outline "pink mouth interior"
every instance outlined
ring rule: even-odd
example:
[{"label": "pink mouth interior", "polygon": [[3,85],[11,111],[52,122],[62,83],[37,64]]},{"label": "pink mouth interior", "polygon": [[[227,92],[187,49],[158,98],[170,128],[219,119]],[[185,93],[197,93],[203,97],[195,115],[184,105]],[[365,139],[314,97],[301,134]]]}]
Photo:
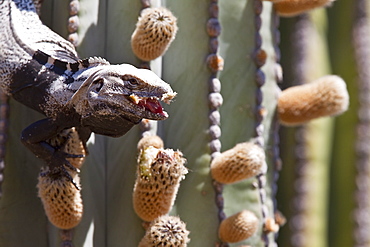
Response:
[{"label": "pink mouth interior", "polygon": [[159,114],[164,116],[168,116],[167,115],[164,111],[163,113],[163,109],[158,100],[154,99],[146,98],[148,99],[139,100],[141,101],[137,104],[140,106],[142,106],[146,109],[152,112],[153,113]]}]

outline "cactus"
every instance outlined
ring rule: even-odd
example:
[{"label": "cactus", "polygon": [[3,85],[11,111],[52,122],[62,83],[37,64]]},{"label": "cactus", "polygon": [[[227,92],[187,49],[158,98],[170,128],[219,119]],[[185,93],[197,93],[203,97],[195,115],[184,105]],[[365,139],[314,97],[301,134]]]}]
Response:
[{"label": "cactus", "polygon": [[[280,205],[284,205],[284,212],[290,207],[281,198],[281,189],[277,190],[277,180],[281,166],[278,135],[279,117],[275,116],[280,90],[277,84],[281,80],[280,53],[278,46],[279,40],[278,19],[274,9],[279,2],[254,0],[222,0],[154,1],[125,0],[121,1],[71,0],[69,4],[63,1],[45,0],[41,9],[42,19],[56,31],[75,44],[81,57],[93,55],[104,57],[113,63],[129,63],[142,67],[141,59],[146,60],[146,65],[168,82],[178,94],[174,103],[165,107],[170,116],[168,120],[156,123],[145,121],[120,138],[115,139],[93,134],[88,143],[89,154],[80,170],[83,213],[81,221],[76,227],[50,223],[41,201],[37,196],[37,179],[42,163],[23,147],[18,138],[22,129],[40,116],[14,101],[10,100],[10,114],[3,187],[3,196],[0,201],[0,246],[86,246],[147,246],[151,244],[163,244],[154,233],[154,240],[150,234],[158,230],[169,243],[175,238],[174,246],[235,246],[273,247],[278,232],[285,220],[278,210]],[[150,57],[137,55],[132,42],[136,43],[139,35],[135,30],[141,9],[149,7],[167,7],[177,19],[177,28],[172,26],[174,34],[165,35],[164,48],[155,47],[157,53]],[[159,198],[169,198],[165,210],[154,211],[155,216],[143,217],[135,202],[135,185],[148,182],[152,178],[173,185],[157,174],[158,170],[170,172],[175,169],[156,167],[160,163],[173,166],[177,158],[181,164],[186,160],[185,168],[181,167],[171,195],[151,193]],[[252,170],[225,182],[215,173],[231,173],[235,167],[224,165],[223,159],[232,159],[235,154],[241,155],[236,160],[243,160],[245,164],[251,161]],[[40,176],[39,189],[46,178],[48,184],[55,182],[72,185],[63,177]],[[78,143],[72,143],[68,148],[79,149]],[[279,188],[292,188],[292,181]],[[346,107],[345,101],[338,110],[343,111]],[[40,194],[44,201],[50,197]],[[285,148],[294,148],[293,143]]]},{"label": "cactus", "polygon": [[278,100],[277,109],[280,122],[286,125],[298,125],[320,117],[338,115],[348,110],[349,98],[345,83],[339,76],[324,76],[314,81],[304,85],[291,87],[283,91]]},{"label": "cactus", "polygon": [[239,242],[252,236],[257,230],[259,224],[258,219],[254,214],[246,210],[244,210],[231,216],[230,216],[221,222],[219,229],[219,235],[220,239],[224,241],[224,242],[235,243]]}]

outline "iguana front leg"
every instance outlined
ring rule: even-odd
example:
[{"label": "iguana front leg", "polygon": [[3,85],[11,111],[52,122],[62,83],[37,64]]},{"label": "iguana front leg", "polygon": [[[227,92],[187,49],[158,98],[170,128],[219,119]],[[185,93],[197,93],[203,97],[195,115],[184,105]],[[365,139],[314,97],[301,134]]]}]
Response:
[{"label": "iguana front leg", "polygon": [[[23,144],[30,150],[39,158],[45,161],[49,167],[48,172],[40,175],[47,176],[45,175],[54,176],[65,176],[70,179],[77,189],[79,189],[75,182],[74,182],[67,169],[69,169],[78,172],[77,168],[71,165],[67,158],[81,158],[85,156],[83,155],[65,153],[61,147],[58,148],[51,145],[46,141],[54,137],[64,129],[71,127],[69,126],[60,126],[56,124],[56,122],[51,119],[47,118],[36,122],[32,124],[23,130],[21,137]],[[86,136],[90,134],[85,133]],[[87,140],[83,140],[84,143]]]}]

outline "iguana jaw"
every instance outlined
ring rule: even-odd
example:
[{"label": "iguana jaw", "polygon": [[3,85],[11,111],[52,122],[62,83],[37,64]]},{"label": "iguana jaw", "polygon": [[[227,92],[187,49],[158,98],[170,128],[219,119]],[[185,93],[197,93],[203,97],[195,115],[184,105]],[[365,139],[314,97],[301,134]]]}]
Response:
[{"label": "iguana jaw", "polygon": [[168,116],[167,112],[165,112],[160,103],[160,100],[168,104],[170,104],[171,100],[176,96],[176,93],[167,93],[162,96],[162,98],[154,97],[141,97],[137,95],[133,94],[129,95],[127,98],[135,105],[141,108],[142,111],[149,111],[151,116],[152,114],[156,115],[151,117],[156,118],[153,120],[162,120],[168,118]]}]

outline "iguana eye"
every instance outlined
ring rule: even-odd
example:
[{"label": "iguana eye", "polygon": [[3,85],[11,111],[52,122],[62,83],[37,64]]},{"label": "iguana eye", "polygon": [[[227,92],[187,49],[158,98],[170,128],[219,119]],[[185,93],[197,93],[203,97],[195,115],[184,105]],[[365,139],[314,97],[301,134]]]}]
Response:
[{"label": "iguana eye", "polygon": [[126,80],[128,84],[128,86],[135,87],[137,86],[139,82],[138,81],[136,78],[129,78]]},{"label": "iguana eye", "polygon": [[92,86],[96,89],[93,89],[97,92],[99,92],[102,88],[104,84],[104,80],[103,79],[99,79],[94,81],[94,86]]}]

